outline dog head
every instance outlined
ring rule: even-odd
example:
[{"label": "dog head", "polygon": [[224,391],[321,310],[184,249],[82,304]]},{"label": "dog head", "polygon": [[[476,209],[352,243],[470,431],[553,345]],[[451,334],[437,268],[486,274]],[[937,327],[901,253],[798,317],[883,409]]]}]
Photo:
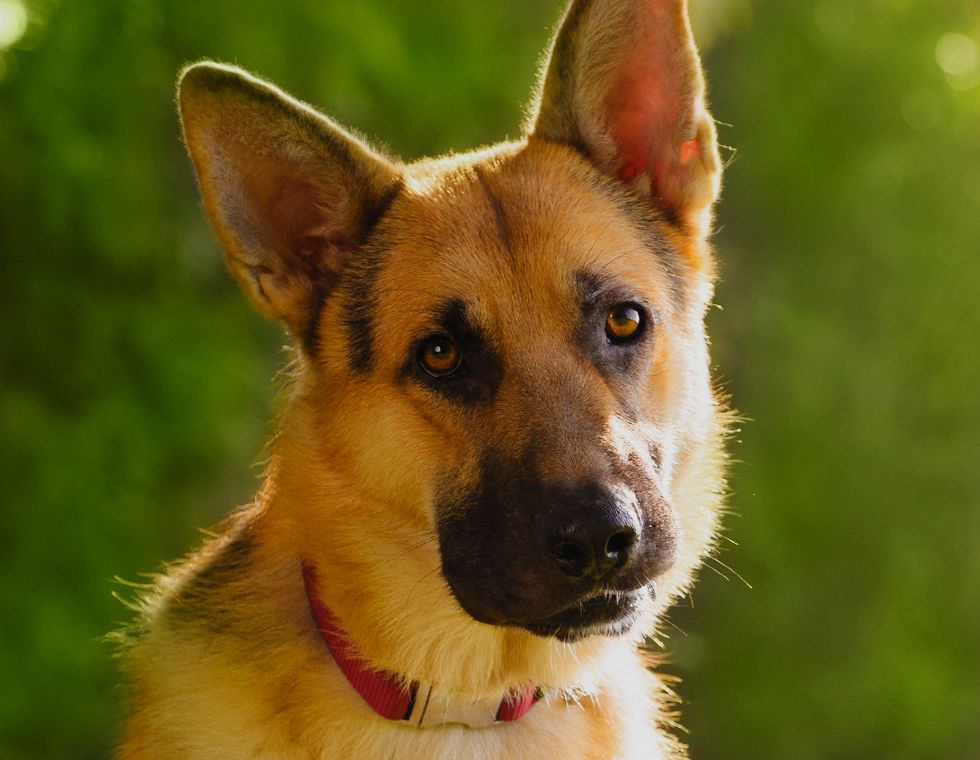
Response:
[{"label": "dog head", "polygon": [[310,545],[333,542],[333,561],[391,566],[417,572],[405,555],[371,553],[374,542],[409,546],[421,535],[435,537],[431,555],[459,607],[479,622],[570,640],[627,630],[656,594],[662,604],[684,586],[708,542],[715,522],[703,471],[713,462],[717,432],[702,322],[713,279],[706,237],[720,179],[713,123],[706,110],[701,71],[682,0],[585,0],[572,3],[561,24],[542,74],[525,139],[468,155],[406,165],[385,157],[327,118],[235,68],[203,63],[186,70],[179,86],[183,126],[209,215],[226,252],[229,266],[260,313],[285,322],[302,354],[295,401],[283,424],[302,465],[304,524]]}]

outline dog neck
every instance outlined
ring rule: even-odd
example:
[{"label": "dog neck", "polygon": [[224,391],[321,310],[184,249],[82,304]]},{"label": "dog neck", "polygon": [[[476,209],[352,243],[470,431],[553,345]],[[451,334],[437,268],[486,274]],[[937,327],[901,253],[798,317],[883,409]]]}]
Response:
[{"label": "dog neck", "polygon": [[489,701],[468,699],[444,690],[437,685],[414,681],[406,683],[404,678],[366,665],[340,627],[336,618],[323,603],[320,597],[315,570],[307,563],[303,563],[303,579],[312,614],[326,645],[338,667],[350,684],[376,713],[385,718],[420,728],[457,724],[473,728],[491,726],[515,721],[524,716],[543,695],[543,691],[533,684]]}]

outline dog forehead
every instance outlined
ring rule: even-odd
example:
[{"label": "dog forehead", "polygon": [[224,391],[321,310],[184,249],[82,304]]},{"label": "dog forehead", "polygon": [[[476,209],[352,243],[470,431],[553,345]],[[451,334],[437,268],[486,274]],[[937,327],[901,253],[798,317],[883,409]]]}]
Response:
[{"label": "dog forehead", "polygon": [[577,305],[575,295],[583,273],[617,283],[669,309],[675,276],[669,244],[654,222],[638,213],[630,213],[629,199],[575,152],[561,146],[532,144],[512,153],[465,161],[421,164],[408,174],[405,191],[386,221],[386,262],[378,275],[377,292],[389,294],[403,316],[413,312],[424,313],[448,300],[503,310],[533,306],[561,317]]}]

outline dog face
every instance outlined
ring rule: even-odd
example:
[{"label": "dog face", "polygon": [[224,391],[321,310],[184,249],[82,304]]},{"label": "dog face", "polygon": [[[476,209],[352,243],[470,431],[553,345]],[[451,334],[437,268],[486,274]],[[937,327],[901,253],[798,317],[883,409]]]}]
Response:
[{"label": "dog face", "polygon": [[[183,124],[209,214],[228,255],[228,264],[260,311],[285,322],[302,349],[297,394],[313,491],[328,470],[410,536],[434,535],[440,572],[462,610],[479,622],[570,640],[625,631],[649,604],[658,580],[666,597],[679,590],[705,547],[713,516],[681,495],[691,463],[714,429],[702,320],[712,278],[704,238],[718,183],[717,151],[683,2],[573,2],[557,34],[525,140],[479,153],[406,166],[385,159],[325,118],[239,71],[206,63],[187,70],[180,86]],[[364,543],[371,544],[371,531],[398,529],[364,523]]]},{"label": "dog face", "polygon": [[[672,246],[670,226],[652,214],[631,213],[629,194],[566,147],[538,143],[439,180],[437,196],[423,190],[397,198],[377,232],[376,260],[368,270],[357,269],[337,293],[338,313],[327,312],[319,327],[322,366],[368,376],[361,392],[377,399],[384,416],[426,444],[407,454],[406,471],[419,466],[418,451],[432,451],[419,505],[438,531],[442,570],[459,603],[477,620],[571,638],[588,632],[617,630],[632,618],[650,581],[670,567],[675,553],[677,515],[667,499],[676,420],[670,418],[689,390],[693,306],[683,254]],[[404,441],[379,429],[394,444],[380,456],[388,463],[404,459]],[[400,478],[391,499],[407,490]],[[352,328],[342,314],[359,315]]]}]

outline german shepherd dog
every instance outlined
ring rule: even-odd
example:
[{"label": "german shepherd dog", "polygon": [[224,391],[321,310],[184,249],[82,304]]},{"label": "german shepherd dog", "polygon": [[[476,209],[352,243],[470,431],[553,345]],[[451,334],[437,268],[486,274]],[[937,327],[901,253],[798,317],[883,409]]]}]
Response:
[{"label": "german shepherd dog", "polygon": [[539,79],[522,139],[470,153],[406,164],[382,154],[326,117],[238,69],[208,62],[187,67],[179,82],[179,112],[206,209],[236,279],[259,312],[284,323],[295,344],[295,370],[263,483],[253,502],[233,514],[214,538],[157,579],[122,654],[131,684],[131,709],[119,756],[126,759],[300,758],[679,758],[686,751],[670,733],[670,689],[649,667],[643,644],[713,544],[723,484],[725,411],[712,389],[703,320],[712,291],[713,267],[707,239],[721,176],[716,139],[684,0],[573,0],[562,18]]}]

